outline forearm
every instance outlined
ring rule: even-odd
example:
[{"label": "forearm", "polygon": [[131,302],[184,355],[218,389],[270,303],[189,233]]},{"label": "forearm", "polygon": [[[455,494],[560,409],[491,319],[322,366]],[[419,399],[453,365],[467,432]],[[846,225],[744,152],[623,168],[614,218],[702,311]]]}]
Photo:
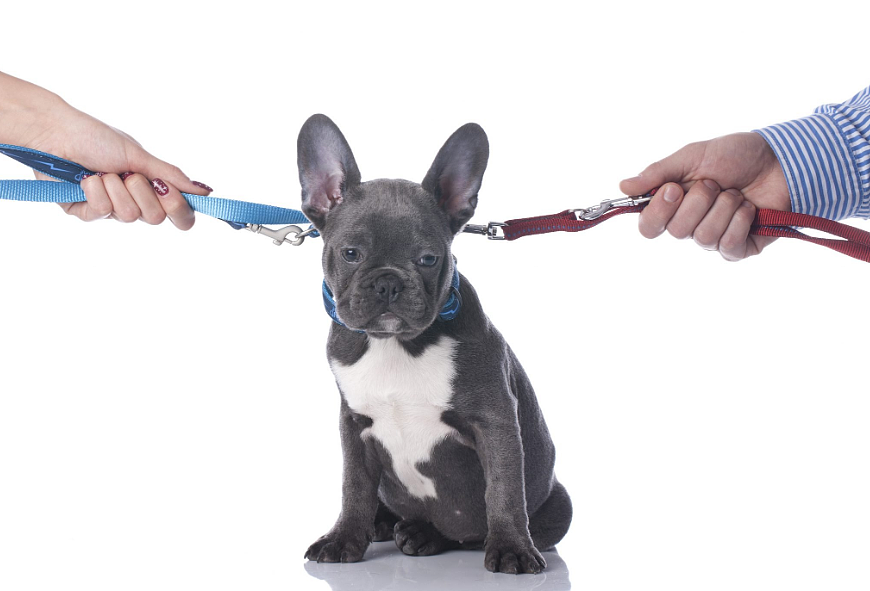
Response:
[{"label": "forearm", "polygon": [[775,125],[755,131],[766,139],[779,160],[788,185],[793,210],[836,220],[851,217],[870,218],[870,88],[867,88],[846,103],[821,106],[809,117]]},{"label": "forearm", "polygon": [[57,114],[66,109],[71,109],[59,96],[47,90],[28,82],[0,72],[0,143],[27,145],[34,142],[52,126]]}]

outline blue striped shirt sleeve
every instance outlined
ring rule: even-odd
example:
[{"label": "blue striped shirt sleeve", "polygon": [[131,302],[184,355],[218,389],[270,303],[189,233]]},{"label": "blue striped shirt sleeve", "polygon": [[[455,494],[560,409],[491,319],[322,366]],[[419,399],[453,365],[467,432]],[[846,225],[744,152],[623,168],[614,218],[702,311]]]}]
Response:
[{"label": "blue striped shirt sleeve", "polygon": [[836,220],[852,217],[870,218],[870,86],[845,103],[824,105],[816,109],[813,116],[770,126],[755,131],[764,137],[775,153],[781,165],[788,185],[793,211]]}]

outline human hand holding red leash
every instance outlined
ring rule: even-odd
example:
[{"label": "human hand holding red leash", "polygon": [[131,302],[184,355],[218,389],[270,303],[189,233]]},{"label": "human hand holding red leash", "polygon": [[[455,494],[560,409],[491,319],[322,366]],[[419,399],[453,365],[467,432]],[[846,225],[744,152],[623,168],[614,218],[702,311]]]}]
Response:
[{"label": "human hand holding red leash", "polygon": [[639,230],[646,238],[654,238],[667,231],[678,239],[693,238],[698,245],[707,250],[716,250],[727,260],[734,261],[758,254],[776,238],[749,234],[758,208],[792,211],[788,187],[779,162],[765,139],[756,133],[736,133],[711,140],[689,144],[671,155],[650,165],[637,176],[620,182],[620,190],[627,195],[642,195],[656,188],[661,187],[640,215]]}]

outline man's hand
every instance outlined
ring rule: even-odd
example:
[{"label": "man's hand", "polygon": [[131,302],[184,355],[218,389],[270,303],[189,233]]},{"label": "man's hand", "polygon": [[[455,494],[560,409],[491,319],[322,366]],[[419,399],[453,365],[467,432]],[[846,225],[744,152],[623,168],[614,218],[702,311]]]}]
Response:
[{"label": "man's hand", "polygon": [[649,165],[640,175],[620,182],[620,190],[627,195],[642,195],[657,187],[661,188],[640,216],[639,230],[646,238],[655,238],[666,230],[677,239],[692,238],[705,250],[718,250],[726,260],[735,261],[757,254],[776,238],[753,236],[748,233],[758,207],[790,211],[791,207],[787,184],[778,160],[764,138],[755,133],[737,133],[707,141],[690,144],[664,159]]}]

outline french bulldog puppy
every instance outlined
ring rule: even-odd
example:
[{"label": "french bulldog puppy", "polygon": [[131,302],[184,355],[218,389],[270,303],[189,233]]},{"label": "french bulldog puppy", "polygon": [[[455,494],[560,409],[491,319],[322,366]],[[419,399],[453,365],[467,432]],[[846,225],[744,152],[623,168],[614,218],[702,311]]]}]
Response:
[{"label": "french bulldog puppy", "polygon": [[432,555],[448,549],[484,549],[484,567],[496,573],[539,573],[547,566],[540,552],[551,549],[567,533],[572,515],[571,499],[554,474],[555,449],[529,380],[507,343],[485,315],[474,289],[465,277],[457,274],[450,244],[474,213],[489,151],[486,134],[476,123],[460,127],[443,145],[422,183],[381,179],[363,182],[351,149],[338,127],[326,116],[314,115],[303,125],[298,140],[298,160],[303,210],[323,237],[324,298],[333,320],[326,351],[341,394],[340,431],[344,462],[341,512],[332,530],[312,544],[304,557],[321,562],[353,562],[361,560],[370,542],[392,539],[406,555]]}]

